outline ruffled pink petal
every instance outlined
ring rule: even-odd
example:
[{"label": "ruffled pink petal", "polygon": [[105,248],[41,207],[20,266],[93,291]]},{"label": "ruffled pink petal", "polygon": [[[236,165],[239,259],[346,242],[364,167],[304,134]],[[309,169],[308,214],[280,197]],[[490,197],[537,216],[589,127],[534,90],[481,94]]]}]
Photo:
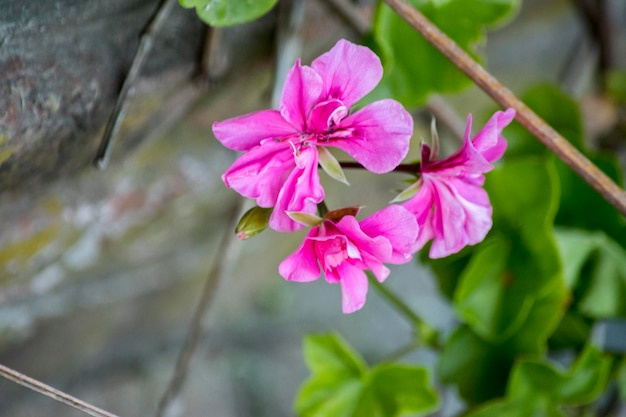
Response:
[{"label": "ruffled pink petal", "polygon": [[363,231],[360,223],[352,216],[344,216],[340,221],[336,223],[336,228],[346,235],[349,241],[350,241],[358,248],[359,252],[368,254],[371,256],[384,262],[392,257],[393,249],[390,242],[386,237],[374,234],[375,235],[368,235]]},{"label": "ruffled pink petal", "polygon": [[415,217],[405,208],[399,205],[390,205],[368,217],[361,221],[360,224],[362,231],[369,236],[381,236],[385,238],[390,242],[392,249],[391,256],[385,259],[381,259],[382,262],[397,264],[404,264],[412,259],[411,254],[418,236],[419,227]]},{"label": "ruffled pink petal", "polygon": [[381,81],[383,70],[379,57],[366,47],[357,45],[342,39],[329,51],[316,59],[311,64],[312,68],[320,74],[324,82],[324,87],[322,95],[323,99],[340,99],[348,108],[354,104],[372,90]]},{"label": "ruffled pink petal", "polygon": [[399,165],[406,155],[409,148],[409,142],[413,132],[413,119],[399,102],[389,99],[385,99],[370,104],[353,114],[343,119],[337,128],[337,135],[329,141],[328,145],[339,148],[348,154],[370,171],[377,173],[389,172]]},{"label": "ruffled pink petal", "polygon": [[276,231],[289,232],[301,229],[302,225],[289,217],[286,212],[301,212],[313,214],[317,211],[317,203],[322,201],[324,197],[324,190],[320,183],[318,168],[318,154],[315,147],[306,147],[300,151],[296,158],[297,166],[293,169],[284,182],[277,196],[275,206],[269,221],[269,226]]},{"label": "ruffled pink petal", "polygon": [[274,206],[280,191],[289,175],[295,167],[295,163],[292,149],[288,143],[267,140],[260,145],[241,155],[222,176],[224,182],[226,186],[233,189],[245,197],[256,199],[257,204],[261,207],[269,208]]},{"label": "ruffled pink petal", "polygon": [[432,225],[433,213],[433,206],[434,198],[431,183],[420,180],[422,183],[416,195],[401,205],[414,215],[419,227],[418,237],[411,250],[413,253],[423,248],[426,243],[434,237],[434,230]]},{"label": "ruffled pink petal", "polygon": [[322,79],[318,73],[310,67],[301,65],[299,58],[287,74],[279,105],[280,114],[300,132],[307,131],[307,120],[309,113],[313,107],[319,100],[323,87],[323,83]]},{"label": "ruffled pink petal", "polygon": [[320,275],[320,270],[313,246],[315,241],[310,240],[309,236],[314,235],[318,228],[314,228],[309,233],[300,247],[293,253],[283,260],[279,266],[279,272],[282,277],[289,281],[308,282],[316,280]]},{"label": "ruffled pink petal", "polygon": [[266,139],[275,139],[288,137],[297,133],[295,128],[283,118],[279,112],[275,110],[265,110],[246,114],[219,122],[215,122],[212,127],[214,135],[224,146],[237,151],[247,151],[260,144],[260,142]]},{"label": "ruffled pink petal", "polygon": [[[486,160],[481,153],[476,150],[467,136],[462,146],[457,152],[444,159],[431,162],[422,159],[421,173],[433,173],[439,176],[447,176],[451,177],[465,175],[481,174],[489,171],[493,169],[493,165]],[[428,145],[422,143],[422,155],[424,155],[428,149]]]},{"label": "ruffled pink petal", "polygon": [[[474,146],[483,156],[487,161],[492,162],[501,158],[506,149],[507,144],[505,140],[501,135],[502,130],[514,119],[516,113],[514,109],[510,108],[504,112],[500,111],[495,113],[481,130],[474,138],[472,142]],[[471,127],[471,114],[468,117],[468,127]],[[469,136],[468,131],[465,136]]]},{"label": "ruffled pink petal", "polygon": [[366,269],[371,271],[378,281],[382,283],[389,277],[390,271],[386,266],[384,266],[380,259],[374,257],[366,253],[363,257],[361,269],[365,270]]},{"label": "ruffled pink petal", "polygon": [[465,246],[475,244],[483,240],[490,229],[492,224],[491,216],[492,209],[484,189],[465,183],[459,179],[438,180],[438,179],[431,182],[435,191],[434,212],[432,223],[434,231],[433,242],[428,255],[432,258],[441,258],[460,251]]},{"label": "ruffled pink petal", "polygon": [[352,313],[362,308],[365,303],[368,289],[368,284],[367,277],[363,270],[348,263],[344,262],[336,269],[341,278],[340,283],[342,291],[342,311],[346,314]]}]

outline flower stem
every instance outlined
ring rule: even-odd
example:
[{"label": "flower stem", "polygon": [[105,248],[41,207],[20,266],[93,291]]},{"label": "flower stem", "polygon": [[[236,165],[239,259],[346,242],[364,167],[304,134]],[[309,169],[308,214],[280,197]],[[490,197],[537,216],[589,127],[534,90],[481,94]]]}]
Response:
[{"label": "flower stem", "polygon": [[389,289],[383,285],[369,272],[367,272],[368,280],[369,282],[387,302],[409,321],[416,331],[418,338],[418,342],[415,347],[423,346],[427,346],[435,348],[439,348],[439,335],[436,329],[432,328],[429,324],[424,321],[394,293]]},{"label": "flower stem", "polygon": [[[415,163],[411,164],[401,164],[396,167],[392,172],[402,172],[411,174],[416,175],[419,173],[420,167],[420,163]],[[366,169],[364,166],[357,162],[347,162],[339,162],[342,168],[353,169]]]},{"label": "flower stem", "polygon": [[609,202],[626,216],[626,192],[614,182],[569,142],[544,121],[527,106],[480,65],[466,52],[406,0],[383,0],[430,43],[434,46],[499,104],[505,108],[513,108],[517,111],[516,118],[523,126],[577,173]]},{"label": "flower stem", "polygon": [[317,204],[318,213],[320,217],[324,217],[329,211],[328,207],[326,204],[325,200],[322,200],[321,202]]}]

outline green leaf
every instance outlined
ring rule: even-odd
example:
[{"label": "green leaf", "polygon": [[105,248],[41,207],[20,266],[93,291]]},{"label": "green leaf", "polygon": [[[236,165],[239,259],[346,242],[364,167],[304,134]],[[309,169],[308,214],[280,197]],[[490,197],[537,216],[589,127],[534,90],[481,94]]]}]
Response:
[{"label": "green leaf", "polygon": [[[580,111],[577,103],[557,87],[550,84],[538,84],[527,91],[519,98],[564,137],[578,148],[582,148],[584,135]],[[525,155],[548,154],[548,149],[525,128],[517,122],[513,122],[506,130],[507,148],[506,157]]]},{"label": "green leaf", "polygon": [[557,407],[550,403],[519,401],[514,401],[500,400],[488,404],[469,413],[464,417],[526,417],[530,416],[535,417],[564,417],[564,415]]},{"label": "green leaf", "polygon": [[[438,396],[435,390],[429,383],[427,369],[419,367],[395,364],[383,364],[372,369],[370,386],[382,408],[384,416],[391,416],[402,415],[406,413],[424,413],[432,411],[438,406]],[[361,416],[357,412],[355,415]]]},{"label": "green leaf", "polygon": [[466,325],[459,327],[450,337],[445,344],[439,362],[439,374],[444,382],[455,383],[462,397],[471,404],[481,403],[503,395],[512,365],[517,357],[539,355],[545,350],[546,341],[555,328],[563,313],[566,294],[562,281],[557,280],[535,299],[523,323],[509,339],[502,341],[488,341],[482,338]]},{"label": "green leaf", "polygon": [[[424,39],[400,17],[386,5],[382,5],[378,8],[374,21],[374,39],[382,53],[385,72],[382,82],[374,93],[374,97],[391,95],[410,108],[424,103],[428,95],[433,92],[456,92],[471,84],[465,75]],[[519,8],[520,0],[410,0],[410,2],[429,18],[437,26],[473,56],[479,58],[474,48],[484,41],[486,28],[501,22]]]},{"label": "green leaf", "polygon": [[367,366],[361,357],[349,347],[345,341],[338,335],[334,334],[324,334],[326,335],[309,336],[305,338],[303,347],[305,362],[314,374],[324,374],[328,373],[337,374],[344,374],[355,378],[359,378],[365,373]]},{"label": "green leaf", "polygon": [[230,26],[250,21],[262,16],[266,13],[276,4],[277,0],[178,0],[183,7],[188,8],[195,7],[198,15],[203,21],[209,25],[216,27]]},{"label": "green leaf", "polygon": [[509,398],[531,401],[545,400],[556,404],[579,405],[591,402],[601,394],[607,384],[611,365],[611,359],[605,356],[596,348],[591,345],[588,345],[569,371],[563,371],[553,364],[542,361],[523,361],[517,364],[512,373],[507,393]]},{"label": "green leaf", "polygon": [[438,403],[438,397],[434,388],[430,385],[427,370],[421,367],[395,364],[382,364],[368,370],[362,359],[336,335],[329,334],[320,336],[309,336],[305,339],[304,348],[305,359],[312,374],[299,391],[295,404],[297,414],[304,417],[394,417],[409,413],[425,413],[434,410]]},{"label": "green leaf", "polygon": [[589,317],[598,318],[621,316],[626,316],[626,251],[619,245],[604,233],[560,228],[556,231],[556,236],[561,258],[569,264],[566,268],[568,285],[579,295],[578,310]]},{"label": "green leaf", "polygon": [[524,360],[517,363],[511,374],[506,397],[481,407],[468,414],[467,417],[523,417],[530,416],[537,417],[542,416],[549,417],[566,415],[559,409],[564,405],[577,406],[592,402],[602,393],[607,384],[611,366],[611,359],[600,353],[598,349],[588,344],[583,352],[570,370],[564,371],[554,364],[538,360]]},{"label": "green leaf", "polygon": [[607,75],[607,91],[612,98],[619,103],[626,103],[626,71],[612,70]]},{"label": "green leaf", "polygon": [[470,262],[463,272],[460,284],[456,292],[454,300],[457,313],[482,337],[486,339],[500,340],[508,338],[523,322],[532,304],[532,299],[518,292],[509,290],[510,277],[506,272],[507,262],[510,255],[511,246],[510,242],[499,236],[480,246],[472,257]]}]

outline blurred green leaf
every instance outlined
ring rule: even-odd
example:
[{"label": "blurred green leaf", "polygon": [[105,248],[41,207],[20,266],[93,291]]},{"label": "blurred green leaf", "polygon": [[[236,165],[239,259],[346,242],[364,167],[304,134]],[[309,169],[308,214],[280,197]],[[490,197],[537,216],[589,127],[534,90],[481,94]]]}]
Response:
[{"label": "blurred green leaf", "polygon": [[[582,148],[584,138],[582,121],[580,111],[577,103],[557,87],[551,84],[539,84],[527,90],[520,98],[529,107],[547,122],[558,132],[578,148]],[[507,149],[505,157],[526,155],[549,154],[548,149],[536,138],[518,122],[514,122],[506,129]]]},{"label": "blurred green leaf", "polygon": [[577,312],[570,308],[564,315],[559,323],[557,328],[548,341],[551,350],[574,349],[579,350],[585,345],[591,333],[592,326],[590,320],[583,317]]},{"label": "blurred green leaf", "polygon": [[186,8],[191,8],[195,7],[198,15],[203,21],[209,25],[216,27],[230,26],[250,21],[262,16],[266,13],[276,4],[277,0],[179,0],[179,3]]},{"label": "blurred green leaf", "polygon": [[301,388],[296,399],[295,408],[298,415],[305,417],[394,417],[409,413],[423,413],[431,411],[438,406],[438,395],[429,382],[427,370],[420,367],[395,364],[382,364],[369,370],[363,360],[337,335],[329,334],[320,336],[309,336],[305,338],[304,347],[305,360],[312,374]]},{"label": "blurred green leaf", "polygon": [[509,339],[500,341],[488,341],[482,338],[467,325],[463,325],[454,332],[444,345],[439,364],[439,374],[443,381],[456,384],[462,397],[471,404],[477,404],[504,395],[510,370],[517,357],[539,355],[545,350],[546,341],[555,328],[563,313],[566,292],[561,280],[556,280],[535,299],[523,323]]},{"label": "blurred green leaf", "polygon": [[565,405],[580,405],[588,403],[597,398],[604,389],[608,380],[611,364],[611,359],[603,355],[598,349],[591,345],[587,345],[585,349],[569,371],[563,371],[553,364],[542,361],[523,361],[517,364],[512,373],[507,393],[511,399],[522,399],[528,401],[534,401],[543,400]]},{"label": "blurred green leaf", "polygon": [[607,91],[610,96],[616,101],[620,103],[626,103],[626,71],[621,71],[616,70],[610,71],[607,75]]},{"label": "blurred green leaf", "polygon": [[[440,53],[425,40],[400,17],[386,5],[382,5],[378,8],[374,21],[374,39],[382,53],[383,62],[385,67],[385,74],[381,83],[372,96],[391,96],[400,101],[406,106],[413,107],[424,103],[428,95],[433,92],[456,92],[469,85],[469,79]],[[409,0],[416,7],[444,32],[477,59],[476,46],[484,41],[486,28],[501,22],[512,15],[519,5],[520,0]]]},{"label": "blurred green leaf", "polygon": [[508,401],[504,400],[500,400],[488,404],[469,413],[465,417],[549,417],[564,417],[564,415],[556,406],[551,403],[541,402],[531,402],[520,400]]},{"label": "blurred green leaf", "polygon": [[541,417],[565,416],[560,409],[563,405],[576,406],[592,402],[602,393],[608,382],[611,364],[611,359],[605,356],[591,345],[587,345],[585,349],[571,368],[567,371],[562,370],[554,364],[538,360],[524,360],[517,363],[512,371],[507,390],[506,398],[501,399],[481,407],[468,414],[467,417],[524,417],[528,416]]},{"label": "blurred green leaf", "polygon": [[626,316],[626,251],[603,232],[592,232],[581,230],[559,228],[556,232],[556,236],[561,258],[564,260],[568,286],[573,289],[582,288],[579,292],[578,309],[585,315],[595,318],[602,318],[620,316]]}]

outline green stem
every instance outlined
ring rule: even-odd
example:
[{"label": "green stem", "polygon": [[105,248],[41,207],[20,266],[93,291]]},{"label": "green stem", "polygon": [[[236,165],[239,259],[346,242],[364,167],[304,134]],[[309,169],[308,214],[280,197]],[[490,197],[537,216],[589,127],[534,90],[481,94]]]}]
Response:
[{"label": "green stem", "polygon": [[436,329],[432,328],[429,324],[424,321],[394,293],[385,286],[380,283],[370,272],[367,272],[368,280],[371,286],[373,286],[379,293],[394,309],[408,320],[414,328],[418,337],[419,343],[416,347],[420,345],[424,346],[428,346],[436,349],[440,348],[439,341],[439,335]]},{"label": "green stem", "polygon": [[321,202],[317,204],[318,213],[320,217],[324,217],[329,211],[328,207],[325,202],[325,200],[322,200]]}]

